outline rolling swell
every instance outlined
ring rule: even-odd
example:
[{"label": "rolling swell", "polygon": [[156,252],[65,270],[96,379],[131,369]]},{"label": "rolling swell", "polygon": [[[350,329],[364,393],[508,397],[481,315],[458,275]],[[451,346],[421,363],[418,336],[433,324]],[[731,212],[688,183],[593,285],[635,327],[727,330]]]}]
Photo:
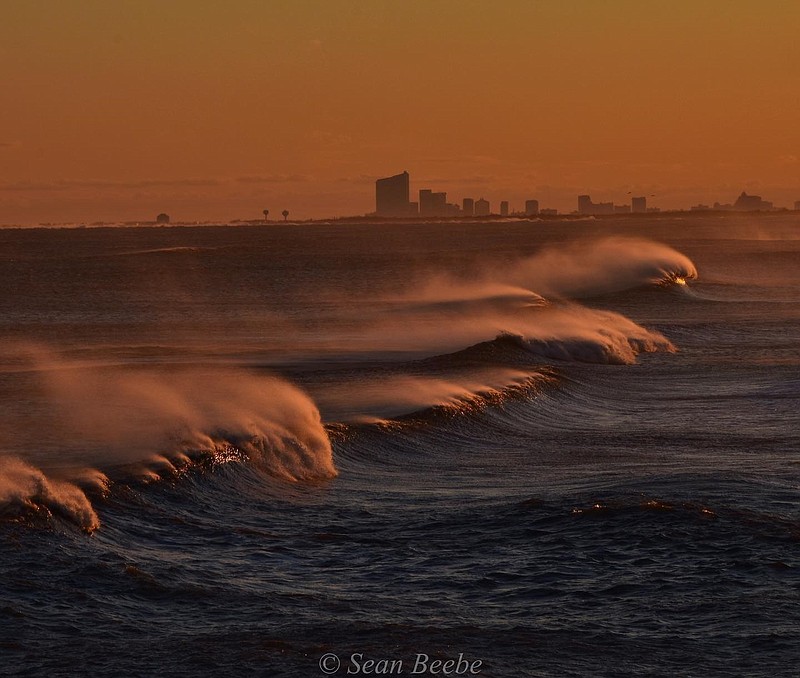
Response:
[{"label": "rolling swell", "polygon": [[[564,317],[557,316],[548,318],[547,329],[539,328],[523,334],[509,333],[510,337],[526,350],[543,357],[560,361],[608,364],[634,364],[639,353],[676,352],[676,347],[660,333],[640,326],[621,315],[608,311],[593,311],[580,307],[571,309]],[[559,329],[564,333],[559,336]]]},{"label": "rolling swell", "polygon": [[662,243],[638,238],[608,237],[597,240],[549,247],[527,259],[521,260],[501,274],[509,283],[523,285],[548,297],[576,299],[589,298],[677,279],[693,279],[699,275],[694,263],[685,255]]},{"label": "rolling swell", "polygon": [[92,502],[113,490],[115,485],[143,484],[228,462],[246,462],[264,475],[289,482],[314,482],[336,476],[330,443],[315,405],[301,390],[278,378],[257,376],[233,369],[181,369],[171,373],[103,367],[75,367],[38,347],[31,350],[38,368],[33,373],[40,383],[44,404],[38,425],[59,436],[63,451],[57,466],[52,458],[37,455],[35,442],[17,439],[14,446],[31,451],[24,457],[10,452],[0,457],[0,511],[10,520],[35,514],[65,518],[90,533],[100,522]]},{"label": "rolling swell", "polygon": [[[326,430],[316,404],[300,390],[281,379],[260,377],[236,370],[175,370],[167,376],[147,370],[71,365],[38,347],[33,352],[53,414],[70,422],[61,429],[65,448],[72,448],[66,467],[53,468],[11,455],[4,456],[0,468],[0,505],[5,518],[15,520],[64,519],[91,533],[101,525],[94,505],[120,488],[145,485],[165,479],[177,479],[231,462],[245,463],[272,478],[290,482],[313,482],[336,476],[330,437],[345,438],[355,424],[339,424],[342,400],[357,408],[350,418],[390,436],[398,430],[439,425],[456,419],[471,418],[490,408],[502,408],[509,402],[529,399],[559,382],[557,372],[541,359],[623,364],[633,361],[636,353],[643,350],[669,350],[670,344],[644,341],[653,334],[630,322],[631,337],[606,331],[593,335],[546,340],[506,334],[456,352],[392,367],[393,377],[363,371],[344,380],[338,375],[338,396],[323,386],[307,390],[330,411]],[[390,410],[388,417],[376,409],[375,401]]]},{"label": "rolling swell", "polygon": [[[242,462],[271,478],[292,482],[314,482],[336,476],[329,434],[338,435],[350,425],[370,425],[389,435],[396,429],[471,418],[490,409],[502,410],[507,403],[531,398],[559,382],[552,361],[621,365],[634,363],[639,353],[677,350],[667,338],[615,312],[585,307],[565,299],[592,293],[635,289],[697,274],[689,259],[659,243],[616,238],[583,245],[549,248],[502,271],[485,271],[469,284],[454,282],[443,291],[438,284],[403,301],[394,322],[378,328],[372,337],[377,355],[385,335],[397,340],[416,339],[414,324],[449,338],[449,345],[464,345],[475,338],[484,339],[464,349],[400,365],[377,364],[372,370],[355,368],[350,374],[323,374],[319,384],[307,376],[302,384],[311,397],[282,379],[257,376],[239,369],[162,366],[156,369],[71,364],[43,346],[27,346],[45,405],[38,425],[63,442],[60,463],[35,452],[37,440],[15,441],[0,465],[0,506],[7,517],[35,514],[65,518],[91,533],[100,523],[94,504],[116,488],[178,477],[231,462]],[[140,249],[136,254],[194,253],[195,247]]]}]

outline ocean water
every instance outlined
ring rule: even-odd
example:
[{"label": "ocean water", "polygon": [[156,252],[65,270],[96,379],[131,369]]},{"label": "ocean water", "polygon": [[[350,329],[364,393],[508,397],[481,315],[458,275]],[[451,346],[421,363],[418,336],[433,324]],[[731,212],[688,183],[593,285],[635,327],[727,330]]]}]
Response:
[{"label": "ocean water", "polygon": [[196,676],[453,675],[508,676],[779,676],[795,674],[800,658],[800,218],[791,214],[457,224],[323,224],[252,226],[0,230],[0,676]]}]

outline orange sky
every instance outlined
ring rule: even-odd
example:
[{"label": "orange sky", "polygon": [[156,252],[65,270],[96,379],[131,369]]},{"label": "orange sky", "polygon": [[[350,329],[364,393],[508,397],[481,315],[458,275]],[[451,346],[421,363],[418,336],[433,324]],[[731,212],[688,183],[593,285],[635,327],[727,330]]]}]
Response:
[{"label": "orange sky", "polygon": [[627,201],[631,190],[663,208],[682,208],[698,202],[731,201],[744,189],[787,207],[800,197],[800,2],[769,0],[493,0],[304,0],[3,0],[0,27],[0,223],[153,219],[163,209],[176,220],[221,220],[257,218],[265,207],[275,216],[285,207],[297,218],[365,213],[374,209],[374,178],[408,169],[414,191],[426,187],[448,191],[448,199],[483,196],[521,207],[524,198],[538,198],[543,206],[573,211],[577,193],[590,192],[595,200]]}]

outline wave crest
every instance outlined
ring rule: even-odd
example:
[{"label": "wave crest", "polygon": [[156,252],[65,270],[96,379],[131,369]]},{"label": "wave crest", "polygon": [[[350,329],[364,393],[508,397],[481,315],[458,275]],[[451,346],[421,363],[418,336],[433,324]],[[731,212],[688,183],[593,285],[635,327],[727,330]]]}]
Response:
[{"label": "wave crest", "polygon": [[86,532],[91,533],[99,527],[100,521],[85,491],[73,482],[48,477],[39,469],[15,457],[0,458],[0,514],[12,518],[44,512],[58,515],[76,524]]},{"label": "wave crest", "polygon": [[35,510],[47,510],[67,518],[89,532],[97,528],[99,520],[86,493],[104,493],[108,475],[123,482],[130,480],[151,481],[172,475],[197,461],[248,461],[268,475],[290,482],[323,480],[336,476],[331,445],[314,402],[300,389],[280,379],[232,369],[173,368],[160,370],[71,364],[40,349],[33,351],[44,404],[36,429],[46,429],[61,440],[59,467],[73,470],[59,471],[57,480],[47,466],[48,459],[38,460],[36,440],[27,442],[25,458],[4,457],[0,466],[0,511],[12,516]]},{"label": "wave crest", "polygon": [[524,260],[518,262],[502,274],[508,283],[524,286],[546,296],[575,299],[597,296],[670,280],[696,278],[698,274],[694,263],[685,255],[665,244],[644,239],[623,237],[608,237],[601,240],[549,247]]},{"label": "wave crest", "polygon": [[539,313],[535,323],[530,323],[524,331],[511,331],[502,333],[524,349],[546,358],[564,361],[606,364],[634,364],[639,353],[664,352],[676,353],[676,347],[659,332],[644,327],[615,312],[595,310],[575,305],[559,308],[551,308]]}]

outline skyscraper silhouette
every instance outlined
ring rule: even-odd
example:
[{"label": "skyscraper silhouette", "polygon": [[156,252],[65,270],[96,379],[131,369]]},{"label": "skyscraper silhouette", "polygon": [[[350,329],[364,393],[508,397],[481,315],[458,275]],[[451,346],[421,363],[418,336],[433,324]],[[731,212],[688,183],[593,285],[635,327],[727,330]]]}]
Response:
[{"label": "skyscraper silhouette", "polygon": [[529,216],[539,215],[539,204],[538,200],[531,199],[525,201],[525,215]]},{"label": "skyscraper silhouette", "polygon": [[405,171],[400,174],[385,178],[377,179],[376,184],[376,212],[379,216],[398,217],[404,217],[412,215],[412,206],[409,200],[409,173]]}]

